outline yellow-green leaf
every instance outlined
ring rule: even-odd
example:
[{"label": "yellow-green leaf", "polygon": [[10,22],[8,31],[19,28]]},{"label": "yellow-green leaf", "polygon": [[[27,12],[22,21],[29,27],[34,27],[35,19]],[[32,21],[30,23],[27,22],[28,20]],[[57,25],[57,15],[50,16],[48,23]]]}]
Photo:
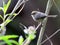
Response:
[{"label": "yellow-green leaf", "polygon": [[1,35],[0,40],[3,40],[13,38],[17,38],[19,36],[15,35],[5,35],[7,36],[2,36]]},{"label": "yellow-green leaf", "polygon": [[20,36],[19,41],[19,45],[22,45],[23,41],[24,40],[22,36]]},{"label": "yellow-green leaf", "polygon": [[10,40],[9,39],[10,43],[12,43],[16,45],[18,45],[18,42],[14,40]]},{"label": "yellow-green leaf", "polygon": [[3,8],[1,6],[0,9],[1,10],[3,11]]},{"label": "yellow-green leaf", "polygon": [[13,15],[16,16],[18,14],[14,13]]},{"label": "yellow-green leaf", "polygon": [[0,17],[3,21],[3,18],[0,14]]},{"label": "yellow-green leaf", "polygon": [[[7,4],[3,4],[4,12],[5,15],[6,13],[8,8],[11,2],[11,0],[8,0]],[[3,0],[3,2],[4,2],[4,1]]]},{"label": "yellow-green leaf", "polygon": [[8,19],[3,23],[1,24],[5,26],[8,24],[8,23],[12,21],[13,20]]},{"label": "yellow-green leaf", "polygon": [[17,42],[13,40],[8,40],[11,38],[17,38],[19,36],[15,35],[4,35],[6,36],[2,36],[1,35],[0,40],[2,40],[9,45],[12,45],[12,43],[19,44]]},{"label": "yellow-green leaf", "polygon": [[35,34],[29,34],[28,39],[32,40],[37,36]]}]

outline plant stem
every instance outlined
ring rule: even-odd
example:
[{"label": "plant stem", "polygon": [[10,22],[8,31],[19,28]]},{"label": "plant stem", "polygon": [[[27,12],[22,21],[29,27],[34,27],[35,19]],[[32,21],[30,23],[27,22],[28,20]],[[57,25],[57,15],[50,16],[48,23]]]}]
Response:
[{"label": "plant stem", "polygon": [[[47,19],[47,17],[43,20],[43,24],[40,31],[39,37],[37,43],[37,45],[41,45],[41,43],[43,36],[45,29],[48,17]],[[53,1],[52,0],[48,0],[45,13],[48,15],[53,3]]]},{"label": "plant stem", "polygon": [[[17,4],[16,5],[10,15],[6,20],[4,18],[3,20],[3,24],[2,22],[1,27],[2,33],[4,31],[4,27],[9,23],[11,22],[13,17],[16,17],[12,15],[15,13],[15,12],[21,5],[22,4],[24,3],[24,0],[21,2],[21,0],[18,0]],[[5,15],[5,14],[4,13],[4,15]]]},{"label": "plant stem", "polygon": [[27,38],[23,43],[22,45],[30,45],[28,44],[32,41]]},{"label": "plant stem", "polygon": [[11,19],[12,21],[11,17],[12,19],[13,15],[18,8],[23,4],[23,6],[19,12],[17,13],[18,15],[20,11],[21,13],[21,11],[24,7],[25,3],[29,0],[22,0],[22,3],[21,0],[19,0],[13,10],[10,15],[12,16],[10,16],[6,19]]},{"label": "plant stem", "polygon": [[[23,0],[21,3],[21,0],[18,0],[17,4],[16,5],[10,15],[2,24],[2,25],[6,26],[9,22],[6,21],[9,20],[10,20],[11,23],[12,19],[13,19],[18,15],[14,16],[13,15],[18,8],[24,3],[26,2]],[[22,10],[25,4],[24,4],[20,11],[19,12]]]},{"label": "plant stem", "polygon": [[16,5],[10,15],[7,19],[11,19],[12,16],[13,18],[13,12],[14,14],[16,10],[20,7],[22,3],[21,4],[21,0],[18,0],[17,4]]},{"label": "plant stem", "polygon": [[22,7],[18,12],[17,14],[16,12],[16,16],[15,16],[10,20],[13,20],[23,9],[25,5],[25,2]]}]

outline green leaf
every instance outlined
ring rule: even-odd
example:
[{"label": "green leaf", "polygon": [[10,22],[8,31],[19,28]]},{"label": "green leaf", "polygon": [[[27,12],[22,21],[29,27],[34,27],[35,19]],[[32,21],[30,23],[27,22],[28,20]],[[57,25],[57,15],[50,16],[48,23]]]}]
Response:
[{"label": "green leaf", "polygon": [[14,13],[13,15],[16,16],[18,14]]},{"label": "green leaf", "polygon": [[3,2],[4,14],[6,14],[8,8],[11,2],[11,0],[9,0],[6,5],[4,2],[3,0]]},{"label": "green leaf", "polygon": [[16,44],[14,45],[18,45],[18,42],[14,40],[4,40],[6,44],[7,43],[9,45]]},{"label": "green leaf", "polygon": [[1,24],[1,29],[5,28],[3,27],[5,26],[13,20],[7,19]]},{"label": "green leaf", "polygon": [[12,21],[13,20],[7,19],[2,25],[6,26],[6,25]]},{"label": "green leaf", "polygon": [[7,36],[2,36],[1,35],[0,40],[4,40],[12,38],[17,38],[19,36],[15,35],[5,35]]},{"label": "green leaf", "polygon": [[12,45],[12,43],[7,39],[3,41],[8,45]]},{"label": "green leaf", "polygon": [[28,39],[32,40],[37,36],[35,34],[29,34]]},{"label": "green leaf", "polygon": [[3,21],[3,18],[0,14],[0,17]]},{"label": "green leaf", "polygon": [[18,45],[18,42],[14,40],[9,40],[11,44],[12,43]]},{"label": "green leaf", "polygon": [[4,21],[9,15],[10,14],[5,14],[7,15],[4,15]]},{"label": "green leaf", "polygon": [[3,8],[1,6],[0,9],[1,10],[3,11]]},{"label": "green leaf", "polygon": [[13,38],[17,38],[19,36],[15,35],[5,35],[7,36],[2,36],[1,35],[0,40],[2,40],[9,45],[13,45],[11,44],[13,43],[17,44],[17,42],[13,40],[12,41],[8,39]]},{"label": "green leaf", "polygon": [[[10,13],[5,15],[4,14],[4,18],[5,20],[7,16],[7,19],[10,15]],[[13,16],[16,16],[18,14],[14,13]]]},{"label": "green leaf", "polygon": [[19,41],[19,45],[22,45],[23,41],[24,40],[22,36],[20,36]]},{"label": "green leaf", "polygon": [[[4,15],[4,18],[6,18],[6,17],[11,15],[11,13]],[[18,14],[14,13],[13,16],[16,16]]]}]

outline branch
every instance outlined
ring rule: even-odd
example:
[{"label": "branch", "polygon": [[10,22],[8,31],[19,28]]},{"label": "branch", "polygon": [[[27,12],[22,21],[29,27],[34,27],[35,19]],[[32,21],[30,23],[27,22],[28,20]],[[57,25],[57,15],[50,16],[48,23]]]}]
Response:
[{"label": "branch", "polygon": [[[37,43],[37,45],[41,45],[41,43],[43,36],[45,29],[48,17],[47,19],[47,17],[43,20],[43,24],[40,31],[39,37]],[[48,0],[45,13],[46,14],[48,15],[51,8],[53,4],[53,1],[52,0]]]},{"label": "branch", "polygon": [[[20,14],[18,13],[21,12],[25,5],[26,1],[29,1],[27,0],[23,0],[21,3],[21,0],[18,0],[17,4],[16,5],[10,15],[10,16],[1,24],[5,26],[14,19],[17,15],[15,16],[13,16],[13,15],[18,8],[23,4],[23,6],[19,12],[16,14]],[[8,23],[7,20],[10,20]]]},{"label": "branch", "polygon": [[6,19],[11,19],[11,17],[13,17],[13,12],[14,14],[16,10],[24,3],[26,2],[23,0],[21,3],[21,0],[19,0],[13,10],[10,15],[12,15],[10,16]]},{"label": "branch", "polygon": [[44,43],[51,38],[57,34],[60,30],[59,28],[56,32],[55,32],[50,36],[41,43],[42,45]]}]

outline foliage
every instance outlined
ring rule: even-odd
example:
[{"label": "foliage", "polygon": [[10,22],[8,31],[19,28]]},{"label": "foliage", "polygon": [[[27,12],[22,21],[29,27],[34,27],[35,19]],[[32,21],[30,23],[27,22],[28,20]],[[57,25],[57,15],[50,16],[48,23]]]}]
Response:
[{"label": "foliage", "polygon": [[[11,39],[16,38],[18,37],[17,35],[5,35],[5,36],[1,34],[2,36],[0,36],[0,40],[1,40],[0,45],[7,44],[7,45],[12,45],[15,44],[15,45],[26,45],[26,44],[29,45],[29,44],[33,39],[35,39],[36,36],[35,34],[36,33],[36,28],[34,26],[30,26],[29,27],[24,29],[24,32],[26,34],[25,37],[27,38],[24,40],[24,38],[22,36],[19,37],[18,42],[14,40]],[[8,14],[6,14],[7,11],[11,3],[11,0],[8,0],[7,5],[4,0],[3,0],[3,7],[0,7],[0,10],[2,10],[3,11],[3,16],[1,14],[0,17],[4,21],[0,24],[0,33],[1,31],[4,31],[5,28],[4,27],[6,27],[7,24],[10,23],[14,19],[14,17],[16,17],[17,16],[17,13],[15,13],[15,10],[12,11],[11,13]],[[38,39],[38,42],[37,45],[40,44],[41,42],[40,42],[42,40],[42,37],[45,29],[45,25],[46,25],[47,19],[44,21],[45,22],[44,25],[41,28],[42,31],[40,31],[40,37],[39,37],[40,39]],[[47,7],[46,7],[46,12],[44,12],[48,14],[50,10],[50,7],[49,6],[53,6],[51,4],[52,1],[51,0],[48,0],[51,1],[51,2],[48,2]],[[57,2],[55,3],[54,1],[54,3],[57,8],[56,3],[58,4],[60,4],[60,3],[58,3]],[[50,5],[48,5],[49,3]],[[17,7],[19,7],[18,5]],[[58,9],[59,9],[59,6]],[[28,43],[27,43],[28,40]],[[16,8],[16,7],[15,7]],[[14,11],[14,12],[13,11]],[[39,22],[40,23],[40,22]],[[38,24],[39,25],[39,24]],[[41,33],[42,33],[42,34]],[[42,35],[42,36],[41,36]]]},{"label": "foliage", "polygon": [[[15,12],[13,13],[6,14],[6,13],[8,9],[10,4],[11,4],[11,0],[8,0],[7,5],[4,0],[3,1],[3,7],[0,7],[0,10],[4,11],[3,12],[3,17],[1,14],[0,17],[3,21],[0,25],[0,29],[4,31],[4,27],[9,23],[10,23],[15,16],[17,16],[17,14]],[[5,35],[5,36],[1,34],[3,36],[0,36],[0,41],[1,39],[0,45],[6,44],[9,45],[14,45],[12,44],[18,45],[22,45],[24,43],[24,39],[21,35],[19,38],[18,42],[14,40],[11,39],[19,37],[16,35]],[[28,35],[26,39],[28,38],[28,40],[33,40],[35,37],[35,33],[30,33],[30,32],[26,35]],[[11,19],[11,17],[12,17],[12,18]],[[30,42],[29,41],[29,43],[30,43]]]},{"label": "foliage", "polygon": [[[18,45],[18,44],[19,43],[14,40],[9,40],[12,38],[17,38],[19,36],[15,35],[4,35],[6,36],[2,36],[1,35],[0,40],[2,40],[2,42],[0,42],[1,45],[7,43],[8,45],[12,45],[13,42],[15,44]],[[3,42],[5,43],[2,43]]]}]

